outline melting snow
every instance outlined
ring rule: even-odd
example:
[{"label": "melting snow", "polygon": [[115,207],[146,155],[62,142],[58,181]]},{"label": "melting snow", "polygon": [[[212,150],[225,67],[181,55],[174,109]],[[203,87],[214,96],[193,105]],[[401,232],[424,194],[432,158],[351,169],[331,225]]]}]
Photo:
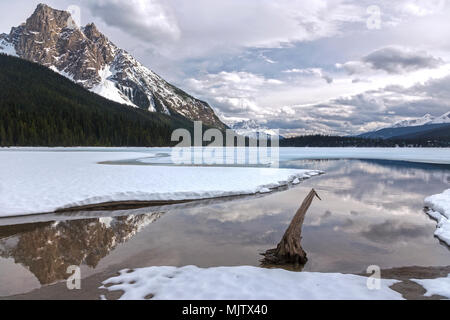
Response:
[{"label": "melting snow", "polygon": [[441,194],[431,196],[425,199],[425,206],[429,208],[427,214],[438,222],[436,231],[435,232],[435,236],[445,243],[450,246],[450,189],[445,191]]},{"label": "melting snow", "polygon": [[411,280],[421,285],[428,292],[426,292],[425,296],[429,297],[435,295],[439,295],[445,297],[450,298],[450,275],[447,275],[449,276],[445,278],[429,279],[413,279]]},{"label": "melting snow", "polygon": [[133,270],[122,270],[119,276],[104,280],[103,285],[113,285],[106,289],[110,291],[124,290],[121,300],[140,300],[151,294],[155,300],[275,300],[356,299],[361,300],[402,299],[402,295],[388,288],[398,281],[392,280],[381,280],[380,290],[370,290],[367,285],[368,278],[354,275],[333,273],[294,272],[278,269],[267,269],[247,266],[233,267],[199,268],[192,265],[180,268],[172,267],[152,267]]},{"label": "melting snow", "polygon": [[134,152],[66,152],[23,151],[0,149],[0,216],[9,216],[50,212],[65,208],[109,202],[136,200],[141,201],[191,200],[267,192],[267,189],[286,185],[297,179],[305,179],[318,174],[318,171],[312,170],[260,168],[217,167],[179,167],[128,165],[115,165],[97,164],[101,162],[141,158],[149,154]]}]

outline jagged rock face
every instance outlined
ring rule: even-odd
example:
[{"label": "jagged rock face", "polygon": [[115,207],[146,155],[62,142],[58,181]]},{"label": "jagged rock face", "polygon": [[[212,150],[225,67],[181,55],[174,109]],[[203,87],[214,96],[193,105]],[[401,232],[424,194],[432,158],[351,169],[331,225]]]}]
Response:
[{"label": "jagged rock face", "polygon": [[[89,40],[81,30],[75,27],[70,14],[64,11],[54,10],[47,6],[43,5],[39,5],[31,17],[26,22],[17,28],[13,28],[9,36],[9,40],[13,43],[18,56],[25,59],[42,64],[69,76],[75,81],[82,83],[86,88],[91,89],[102,80],[98,73],[104,66],[112,61],[112,53],[108,56],[103,54],[102,50],[94,42]],[[104,58],[108,57],[109,61]]]},{"label": "jagged rock face", "polygon": [[114,45],[108,38],[101,33],[94,24],[89,24],[82,28],[76,27],[69,12],[52,9],[48,6],[40,4],[30,18],[23,24],[12,29],[9,35],[0,35],[0,52],[6,52],[10,54],[11,49],[19,57],[44,65],[60,73],[92,91],[117,102],[135,106],[151,111],[162,112],[168,114],[178,113],[191,120],[199,120],[209,125],[221,128],[226,128],[208,104],[193,97],[173,86],[134,59],[130,54]]}]

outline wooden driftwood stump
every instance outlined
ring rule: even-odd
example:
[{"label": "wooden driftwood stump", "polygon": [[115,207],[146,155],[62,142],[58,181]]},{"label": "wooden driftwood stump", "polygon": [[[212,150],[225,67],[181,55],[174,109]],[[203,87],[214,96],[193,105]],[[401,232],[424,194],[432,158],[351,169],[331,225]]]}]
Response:
[{"label": "wooden driftwood stump", "polygon": [[264,258],[262,261],[263,265],[266,264],[299,264],[304,265],[307,261],[307,255],[301,245],[301,235],[302,227],[306,213],[313,201],[314,197],[321,199],[315,190],[313,188],[305,199],[290,224],[277,248],[269,250],[262,254]]}]

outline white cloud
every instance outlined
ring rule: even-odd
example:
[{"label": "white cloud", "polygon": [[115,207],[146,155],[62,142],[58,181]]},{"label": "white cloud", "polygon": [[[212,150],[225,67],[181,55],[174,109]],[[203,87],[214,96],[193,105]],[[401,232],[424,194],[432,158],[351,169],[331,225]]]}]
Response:
[{"label": "white cloud", "polygon": [[[364,12],[362,8],[345,0],[280,0],[276,1],[266,0],[232,0],[222,1],[200,0],[191,1],[179,0],[133,0],[129,1],[117,0],[82,0],[94,16],[99,17],[109,25],[117,27],[123,31],[145,41],[149,41],[148,45],[159,52],[169,54],[173,57],[184,58],[202,57],[213,52],[233,52],[247,48],[274,48],[286,46],[299,41],[310,41],[338,34],[345,23],[358,21],[364,23]],[[261,56],[270,64],[276,61],[263,56]]]},{"label": "white cloud", "polygon": [[191,78],[187,80],[187,86],[194,92],[202,96],[207,96],[212,104],[218,107],[220,112],[227,113],[231,113],[235,115],[241,113],[262,115],[268,112],[258,102],[262,92],[266,90],[273,90],[284,83],[282,81],[263,77],[263,76],[247,72],[226,72],[225,71],[215,74],[208,74],[198,79]]},{"label": "white cloud", "polygon": [[306,75],[318,77],[324,79],[327,83],[331,83],[333,82],[333,78],[326,74],[325,74],[321,68],[310,68],[300,69],[294,68],[292,69],[285,70],[282,72],[290,74],[289,73]]},{"label": "white cloud", "polygon": [[446,5],[446,0],[410,0],[406,1],[401,1],[403,2],[397,6],[399,11],[409,15],[422,17],[424,16],[442,13]]},{"label": "white cloud", "polygon": [[129,0],[125,1],[119,0],[101,0],[95,1],[83,0],[85,4],[90,10],[93,15],[100,18],[107,24],[111,26],[120,28],[127,33],[145,41],[151,41],[155,44],[159,44],[179,39],[181,32],[176,19],[171,9],[159,0]]}]

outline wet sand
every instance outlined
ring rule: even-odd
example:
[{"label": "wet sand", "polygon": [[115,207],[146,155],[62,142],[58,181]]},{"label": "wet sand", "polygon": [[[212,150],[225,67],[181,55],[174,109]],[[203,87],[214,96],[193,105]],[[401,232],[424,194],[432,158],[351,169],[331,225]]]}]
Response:
[{"label": "wet sand", "polygon": [[387,269],[381,271],[382,278],[389,279],[396,279],[402,281],[393,285],[391,289],[401,293],[405,299],[412,300],[432,300],[449,299],[450,297],[445,297],[437,295],[434,295],[430,297],[425,297],[426,290],[420,285],[410,280],[411,279],[434,279],[447,277],[450,273],[450,266],[442,267],[423,267],[414,266],[408,267]]},{"label": "wet sand", "polygon": [[[29,293],[7,297],[0,297],[0,300],[100,300],[102,295],[109,300],[115,300],[120,298],[123,292],[119,291],[110,292],[104,289],[99,289],[103,281],[114,276],[119,275],[117,271],[108,270],[82,280],[82,290],[68,290],[65,282],[63,282],[51,285],[35,290]],[[447,277],[450,273],[450,266],[440,267],[421,267],[413,266],[411,267],[406,267],[387,269],[381,271],[382,278],[399,280],[402,281],[390,287],[391,289],[402,294],[403,298],[410,300],[434,300],[449,299],[446,297],[435,295],[429,297],[425,297],[426,290],[421,286],[409,279],[433,279]],[[368,276],[361,272],[360,276]]]}]

